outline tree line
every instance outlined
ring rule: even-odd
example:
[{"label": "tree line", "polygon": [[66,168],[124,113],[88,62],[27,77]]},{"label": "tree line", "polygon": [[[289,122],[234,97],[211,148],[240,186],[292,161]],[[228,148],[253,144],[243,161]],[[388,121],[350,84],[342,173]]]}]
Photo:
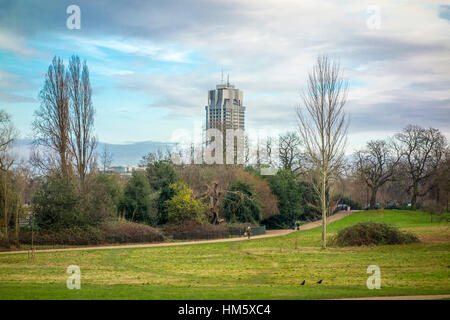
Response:
[{"label": "tree line", "polygon": [[[436,203],[448,202],[448,185],[449,151],[446,139],[438,129],[410,125],[389,139],[369,141],[366,147],[350,156],[345,155],[347,138],[348,116],[344,108],[347,99],[348,87],[339,63],[323,55],[318,58],[308,77],[297,112],[298,130],[279,135],[277,145],[272,136],[257,142],[255,152],[256,163],[250,164],[250,141],[246,138],[245,165],[173,164],[169,152],[158,151],[144,156],[140,165],[146,170],[133,172],[130,177],[105,173],[105,169],[111,162],[112,155],[105,149],[99,154],[95,151],[97,142],[94,132],[95,111],[87,63],[75,55],[69,59],[67,68],[59,57],[54,58],[45,75],[43,87],[39,94],[40,103],[32,125],[35,136],[32,155],[27,163],[16,161],[13,152],[13,142],[19,136],[9,115],[0,109],[0,168],[1,176],[0,203],[2,210],[2,237],[8,241],[14,237],[16,243],[20,242],[20,221],[26,221],[41,232],[68,230],[72,228],[92,228],[115,229],[111,225],[127,221],[164,229],[171,225],[180,225],[200,229],[207,225],[220,225],[263,224],[272,228],[289,228],[294,220],[310,221],[322,219],[322,246],[326,247],[326,220],[340,202],[362,207],[362,200],[356,196],[353,186],[365,185],[370,192],[369,208],[377,208],[377,195],[391,188],[394,193],[409,195],[410,209],[415,210],[420,200],[431,194],[437,195]],[[268,166],[278,169],[274,175],[261,176],[261,169]],[[10,230],[15,230],[12,238]]]}]

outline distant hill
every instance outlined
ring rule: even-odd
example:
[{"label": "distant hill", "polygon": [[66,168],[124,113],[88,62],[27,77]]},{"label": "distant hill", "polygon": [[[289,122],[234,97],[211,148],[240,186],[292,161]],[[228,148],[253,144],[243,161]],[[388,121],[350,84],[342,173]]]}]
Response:
[{"label": "distant hill", "polygon": [[[136,165],[141,161],[142,157],[150,152],[154,152],[159,149],[165,151],[168,147],[170,148],[174,145],[170,143],[151,141],[140,142],[125,144],[112,144],[99,142],[96,150],[99,154],[103,151],[105,146],[109,152],[113,155],[113,159],[112,166],[127,165]],[[28,160],[31,150],[32,139],[18,139],[15,143],[14,150],[15,156],[24,160]]]}]

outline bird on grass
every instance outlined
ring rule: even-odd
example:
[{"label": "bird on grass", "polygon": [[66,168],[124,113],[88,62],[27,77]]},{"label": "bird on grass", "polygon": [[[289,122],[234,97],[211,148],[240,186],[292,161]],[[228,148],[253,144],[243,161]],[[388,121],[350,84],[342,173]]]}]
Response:
[{"label": "bird on grass", "polygon": [[321,284],[323,280],[322,279],[318,281],[317,284]]},{"label": "bird on grass", "polygon": [[302,280],[304,281],[301,283],[302,286],[305,285],[306,280]]}]

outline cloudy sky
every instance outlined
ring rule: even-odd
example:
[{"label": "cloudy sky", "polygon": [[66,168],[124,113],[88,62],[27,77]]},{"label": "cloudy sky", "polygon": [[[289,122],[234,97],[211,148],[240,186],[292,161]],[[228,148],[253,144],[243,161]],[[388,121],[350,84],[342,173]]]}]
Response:
[{"label": "cloudy sky", "polygon": [[[325,0],[303,1],[266,0],[180,1],[96,1],[64,0],[44,1],[0,0],[0,108],[8,110],[23,137],[32,137],[31,125],[34,112],[39,105],[38,94],[43,84],[43,77],[53,56],[57,55],[67,61],[72,54],[77,54],[88,62],[94,93],[94,104],[96,108],[96,133],[102,142],[121,143],[151,140],[168,142],[176,129],[192,129],[195,123],[203,120],[207,94],[221,80],[221,69],[230,74],[230,81],[244,92],[244,104],[247,108],[246,129],[264,132],[283,131],[296,128],[295,109],[300,103],[299,94],[317,55],[326,54],[340,61],[350,84],[349,98],[346,107],[351,119],[348,153],[359,147],[368,139],[386,137],[410,123],[438,128],[450,136],[450,1],[364,0],[355,1]],[[81,11],[81,30],[66,28],[67,6],[77,4]]]}]

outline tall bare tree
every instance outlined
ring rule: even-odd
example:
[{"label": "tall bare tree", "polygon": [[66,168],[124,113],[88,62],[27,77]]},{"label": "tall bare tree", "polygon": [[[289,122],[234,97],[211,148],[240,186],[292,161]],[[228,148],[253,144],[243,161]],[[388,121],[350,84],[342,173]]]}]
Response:
[{"label": "tall bare tree", "polygon": [[425,129],[416,125],[409,125],[400,132],[395,137],[399,144],[404,164],[404,166],[408,179],[407,191],[411,196],[411,209],[416,210],[418,197],[426,196],[430,189],[430,179],[434,177],[438,172],[438,168],[445,154],[447,143],[445,138],[439,130],[433,128]]},{"label": "tall bare tree", "polygon": [[329,196],[330,186],[342,166],[344,159],[344,151],[346,144],[348,121],[344,110],[348,89],[348,83],[343,77],[339,63],[331,60],[326,56],[319,56],[307,80],[307,86],[302,95],[302,106],[297,107],[298,124],[298,130],[304,144],[305,155],[310,167],[309,176],[320,201],[320,208],[322,215],[322,247],[326,248],[326,234],[327,214],[329,210]]},{"label": "tall bare tree", "polygon": [[35,113],[35,119],[33,123],[33,127],[36,138],[34,143],[52,151],[58,155],[57,163],[60,167],[63,175],[68,176],[70,172],[70,119],[69,104],[68,79],[63,62],[60,58],[55,56],[52,61],[45,76],[44,86],[39,95],[41,104],[39,109]]},{"label": "tall bare tree", "polygon": [[301,139],[297,132],[288,132],[279,136],[279,155],[280,163],[282,168],[294,172],[299,169],[301,156],[301,149],[300,151],[301,143]]},{"label": "tall bare tree", "polygon": [[100,155],[100,163],[102,167],[104,173],[106,172],[106,168],[110,166],[111,165],[113,160],[113,156],[111,152],[110,152],[105,144],[103,149]]},{"label": "tall bare tree", "polygon": [[10,169],[14,162],[14,159],[11,154],[11,148],[14,141],[17,137],[18,133],[12,122],[10,115],[3,110],[0,110],[0,171],[2,175],[2,179],[3,187],[2,185],[3,192],[2,196],[3,200],[2,208],[5,226],[5,236],[8,240],[8,226],[9,222],[8,207],[8,185],[9,173]]},{"label": "tall bare tree", "polygon": [[19,163],[15,168],[13,172],[12,180],[16,194],[15,217],[15,239],[17,245],[20,246],[19,238],[20,230],[20,218],[24,212],[26,199],[26,195],[30,188],[30,183],[32,180],[32,174],[28,167],[23,163]]},{"label": "tall bare tree", "polygon": [[400,160],[400,154],[393,144],[383,140],[373,140],[368,142],[365,149],[357,151],[355,154],[356,157],[355,166],[357,176],[367,184],[371,191],[370,203],[369,205],[371,209],[375,208],[377,192],[378,192],[379,188],[389,181],[393,179],[395,171]]},{"label": "tall bare tree", "polygon": [[267,159],[267,163],[269,166],[273,166],[274,164],[274,154],[275,142],[273,137],[268,136],[265,140],[265,147]]},{"label": "tall bare tree", "polygon": [[73,157],[77,173],[80,180],[80,186],[84,189],[86,176],[91,165],[96,145],[96,140],[93,134],[94,120],[94,108],[92,102],[92,90],[89,78],[89,71],[85,60],[82,65],[78,56],[72,56],[69,62],[68,71],[68,89],[70,116],[70,137],[69,142],[71,153]]}]

